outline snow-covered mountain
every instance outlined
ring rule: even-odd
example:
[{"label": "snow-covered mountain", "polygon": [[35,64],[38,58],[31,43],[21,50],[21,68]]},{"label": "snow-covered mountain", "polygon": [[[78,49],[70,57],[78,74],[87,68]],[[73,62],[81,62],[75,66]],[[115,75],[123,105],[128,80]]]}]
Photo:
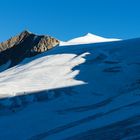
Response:
[{"label": "snow-covered mountain", "polygon": [[121,39],[110,38],[106,38],[102,37],[89,33],[87,34],[86,35],[81,37],[75,38],[66,42],[62,41],[60,41],[60,45],[63,46],[68,45],[72,45],[85,44],[96,43],[103,42],[107,42],[118,41]]},{"label": "snow-covered mountain", "polygon": [[[79,45],[73,45],[78,39],[75,41],[71,41],[71,46],[65,46],[61,45],[41,54],[25,59],[17,65],[0,73],[0,133],[0,139],[9,140],[9,139],[22,140],[89,140],[129,140],[140,139],[140,60],[140,39],[121,40],[109,42],[102,41],[98,44],[97,42],[99,38],[97,37],[96,43],[92,43],[85,40],[85,44],[79,42]],[[94,36],[89,34],[86,36]]]}]

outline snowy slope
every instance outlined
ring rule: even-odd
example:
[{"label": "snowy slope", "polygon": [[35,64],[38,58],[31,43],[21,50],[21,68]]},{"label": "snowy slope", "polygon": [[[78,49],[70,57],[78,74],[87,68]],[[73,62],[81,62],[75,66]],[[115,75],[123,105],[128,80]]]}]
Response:
[{"label": "snowy slope", "polygon": [[120,39],[109,38],[105,38],[89,33],[87,34],[86,35],[81,37],[75,38],[66,42],[62,41],[60,43],[61,46],[70,45],[84,44],[97,43],[102,42],[106,42],[119,41]]},{"label": "snowy slope", "polygon": [[[129,40],[81,45],[64,46],[58,47],[30,59],[26,59],[18,65],[12,68],[0,73],[0,91],[1,97],[8,97],[0,100],[0,139],[9,140],[9,139],[22,140],[45,140],[87,140],[92,139],[96,140],[113,139],[127,139],[132,140],[135,138],[140,138],[140,72],[140,39]],[[9,96],[17,96],[13,98],[9,98]],[[18,96],[23,94],[25,96]]]}]

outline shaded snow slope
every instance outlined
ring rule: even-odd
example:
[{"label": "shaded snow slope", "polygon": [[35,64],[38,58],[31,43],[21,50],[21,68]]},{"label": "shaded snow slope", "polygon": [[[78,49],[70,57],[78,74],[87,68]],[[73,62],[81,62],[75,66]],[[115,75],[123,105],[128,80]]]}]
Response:
[{"label": "shaded snow slope", "polygon": [[[135,138],[140,139],[140,67],[140,39],[133,39],[131,40],[119,41],[115,42],[101,43],[82,45],[78,45],[57,47],[49,51],[32,58],[26,59],[18,65],[12,68],[0,73],[0,89],[1,97],[8,97],[0,101],[0,139],[31,140],[87,140],[91,139],[98,140],[111,139],[115,140],[126,139],[132,140]],[[13,98],[9,98],[9,96],[16,96]],[[23,96],[17,96],[22,94],[26,94]]]},{"label": "shaded snow slope", "polygon": [[60,46],[70,45],[85,44],[93,43],[106,42],[119,41],[120,39],[109,38],[105,38],[89,33],[86,35],[81,37],[75,38],[66,42],[62,41],[60,42]]}]

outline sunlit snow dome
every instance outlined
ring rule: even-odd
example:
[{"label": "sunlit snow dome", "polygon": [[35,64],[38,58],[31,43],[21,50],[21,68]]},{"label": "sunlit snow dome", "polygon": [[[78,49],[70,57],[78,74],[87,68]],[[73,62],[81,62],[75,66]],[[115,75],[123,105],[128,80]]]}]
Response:
[{"label": "sunlit snow dome", "polygon": [[95,35],[91,33],[88,33],[84,36],[83,36],[76,38],[70,40],[66,42],[61,41],[60,44],[61,46],[66,45],[70,45],[85,44],[93,43],[106,42],[118,41],[121,39],[111,38],[106,38]]}]

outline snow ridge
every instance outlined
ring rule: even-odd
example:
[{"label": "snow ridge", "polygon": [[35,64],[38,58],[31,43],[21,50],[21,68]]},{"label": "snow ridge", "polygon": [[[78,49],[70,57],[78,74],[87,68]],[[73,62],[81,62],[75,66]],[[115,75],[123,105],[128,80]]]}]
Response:
[{"label": "snow ridge", "polygon": [[87,35],[81,37],[75,38],[66,42],[62,41],[60,41],[60,46],[68,45],[72,45],[85,44],[94,43],[107,42],[118,41],[122,39],[108,38],[101,37],[90,33],[85,34]]}]

